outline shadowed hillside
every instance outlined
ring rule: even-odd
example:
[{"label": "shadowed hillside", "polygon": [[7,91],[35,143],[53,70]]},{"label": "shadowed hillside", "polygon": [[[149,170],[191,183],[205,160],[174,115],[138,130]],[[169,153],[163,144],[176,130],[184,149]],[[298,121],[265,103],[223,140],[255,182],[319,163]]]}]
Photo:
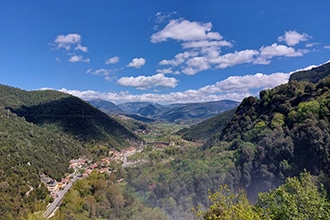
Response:
[{"label": "shadowed hillside", "polygon": [[22,219],[28,212],[35,212],[45,208],[50,199],[49,194],[45,186],[40,183],[40,174],[45,174],[59,181],[68,170],[69,160],[84,155],[91,155],[91,148],[102,144],[107,147],[120,149],[128,145],[128,140],[137,140],[136,136],[127,130],[118,122],[92,106],[76,97],[56,91],[34,91],[30,92],[7,86],[0,85],[0,182],[0,209],[3,219]]}]

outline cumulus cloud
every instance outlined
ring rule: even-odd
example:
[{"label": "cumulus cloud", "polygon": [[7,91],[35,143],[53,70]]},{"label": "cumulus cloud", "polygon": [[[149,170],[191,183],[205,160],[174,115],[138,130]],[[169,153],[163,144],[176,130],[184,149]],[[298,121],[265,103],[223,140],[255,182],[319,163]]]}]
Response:
[{"label": "cumulus cloud", "polygon": [[113,56],[115,57],[112,57],[106,60],[105,63],[106,64],[114,64],[119,62],[120,60],[121,59],[117,56]]},{"label": "cumulus cloud", "polygon": [[83,52],[88,52],[88,48],[85,46],[80,45],[82,44],[78,44],[75,48],[75,50],[79,50]]},{"label": "cumulus cloud", "polygon": [[225,68],[239,64],[248,63],[254,62],[255,56],[259,54],[259,52],[255,50],[247,49],[249,50],[236,51],[233,53],[228,53],[211,60],[210,62],[211,62],[215,64],[219,64],[215,67],[220,68]]},{"label": "cumulus cloud", "polygon": [[83,56],[79,55],[74,55],[70,57],[69,62],[75,63],[76,62],[82,62],[89,63],[90,61],[90,59],[88,58],[83,58]]},{"label": "cumulus cloud", "polygon": [[279,37],[278,36],[278,41],[283,42],[283,41],[289,46],[293,46],[303,41],[306,41],[311,38],[308,34],[304,33],[298,33],[298,32],[294,30],[292,31],[286,31],[284,35]]},{"label": "cumulus cloud", "polygon": [[[90,62],[90,58],[85,58],[81,55],[77,55],[75,54],[79,52],[78,51],[84,52],[84,53],[88,52],[88,48],[86,46],[82,46],[81,42],[82,38],[79,34],[73,33],[70,34],[64,35],[58,35],[56,38],[50,45],[54,46],[55,44],[55,49],[63,49],[67,51],[65,55],[69,56],[68,61],[72,63],[81,62],[89,63]],[[78,52],[69,52],[72,48]],[[56,60],[59,62],[61,59],[57,57]]]},{"label": "cumulus cloud", "polygon": [[284,45],[279,45],[275,43],[270,46],[262,47],[260,49],[260,56],[256,59],[254,63],[257,64],[266,64],[270,63],[270,59],[276,56],[291,57],[295,57],[302,56],[309,51],[307,50],[301,50],[303,49],[296,50],[295,48],[286,46]]},{"label": "cumulus cloud", "polygon": [[175,19],[177,20],[172,20],[166,25],[164,29],[156,33],[151,36],[151,41],[152,43],[156,43],[166,41],[169,39],[171,39],[183,41],[202,40],[207,39],[215,39],[219,40],[223,38],[222,37],[219,33],[211,31],[213,25],[209,22],[207,23],[191,22],[187,20],[179,19]]},{"label": "cumulus cloud", "polygon": [[193,57],[198,55],[198,53],[196,52],[191,52],[185,51],[187,52],[180,53],[176,55],[175,55],[174,59],[167,60],[165,59],[159,62],[159,65],[164,65],[177,66],[185,62],[188,58]]},{"label": "cumulus cloud", "polygon": [[275,56],[283,56],[290,57],[301,56],[303,55],[303,51],[299,50],[300,51],[296,51],[294,48],[285,46],[286,45],[279,45],[275,43],[270,46],[262,47],[260,50],[260,55],[264,57],[271,58]]},{"label": "cumulus cloud", "polygon": [[[272,88],[276,86],[287,82],[291,73],[277,73],[269,74],[257,73],[252,75],[238,76],[233,76],[226,79],[198,89],[191,89],[180,92],[173,92],[165,94],[146,93],[139,95],[133,95],[126,91],[124,91],[117,93],[104,93],[88,90],[90,91],[82,91],[61,89],[60,91],[72,94],[81,98],[86,99],[100,98],[114,102],[120,102],[143,101],[162,103],[164,104],[173,103],[202,102],[228,99],[238,101],[240,101],[244,98],[251,95],[256,96],[258,92],[263,89]],[[161,74],[156,74],[158,75],[147,77],[130,77],[122,78],[126,85],[147,88],[152,84],[161,83],[165,77]]]},{"label": "cumulus cloud", "polygon": [[192,75],[198,72],[206,70],[210,68],[210,66],[207,59],[204,57],[193,57],[186,61],[187,66],[182,72],[188,75]]},{"label": "cumulus cloud", "polygon": [[130,67],[139,68],[144,65],[145,65],[146,61],[144,58],[135,58],[126,66]]},{"label": "cumulus cloud", "polygon": [[305,70],[309,70],[317,66],[312,65],[311,66],[293,71],[289,73],[281,73],[281,72],[269,74],[258,73],[241,76],[232,76],[228,78],[210,85],[195,90],[191,89],[181,92],[174,92],[166,94],[157,94],[147,93],[139,95],[133,95],[127,92],[113,93],[100,93],[93,91],[86,91],[80,92],[75,90],[71,91],[64,91],[82,98],[86,97],[101,98],[111,101],[116,102],[145,101],[163,103],[163,104],[176,103],[199,102],[214,101],[228,99],[238,101],[240,101],[244,98],[250,96],[257,96],[259,91],[277,86],[284,83],[287,83],[291,74],[298,71]]},{"label": "cumulus cloud", "polygon": [[91,69],[89,69],[85,72],[88,74],[103,76],[108,76],[110,73],[110,71],[106,69],[100,68],[102,69],[99,69],[94,71]]},{"label": "cumulus cloud", "polygon": [[288,82],[289,77],[291,73],[275,73],[268,75],[261,73],[257,73],[253,75],[237,76],[232,76],[222,81],[217,82],[213,85],[206,86],[200,89],[200,91],[209,92],[213,93],[226,91],[227,92],[233,91],[240,92],[249,92],[250,90],[261,89],[272,88],[280,84]]},{"label": "cumulus cloud", "polygon": [[230,42],[222,40],[223,41],[213,41],[215,40],[210,41],[204,40],[200,40],[202,41],[191,41],[183,43],[182,42],[182,46],[184,49],[193,48],[202,48],[211,47],[215,48],[222,47],[230,47],[234,46]]},{"label": "cumulus cloud", "polygon": [[[209,69],[226,68],[245,63],[258,64],[270,64],[272,57],[295,57],[302,56],[310,51],[306,49],[298,49],[291,47],[301,42],[309,40],[312,37],[305,33],[299,33],[296,31],[286,31],[283,36],[278,37],[278,41],[283,41],[289,46],[274,43],[269,46],[262,46],[259,50],[253,49],[248,49],[222,54],[222,47],[233,47],[232,43],[226,40],[217,32],[211,31],[212,25],[210,22],[206,23],[194,22],[183,19],[175,19],[177,20],[172,20],[161,30],[152,35],[151,38],[151,43],[159,43],[170,39],[178,41],[182,41],[181,46],[184,51],[175,55],[174,59],[164,59],[159,62],[159,65],[166,65],[175,68],[180,68],[180,72],[188,75],[192,75]],[[306,44],[306,47],[310,47],[312,44]]]},{"label": "cumulus cloud", "polygon": [[143,90],[155,87],[168,87],[173,88],[177,86],[178,80],[174,78],[166,77],[162,74],[158,74],[150,76],[127,77],[125,77],[119,78],[117,82],[119,85],[133,87]]},{"label": "cumulus cloud", "polygon": [[[315,67],[314,65],[288,73],[281,73],[281,72],[269,74],[258,73],[241,76],[232,76],[212,84],[196,89],[191,89],[180,92],[174,92],[162,94],[154,93],[145,93],[138,95],[131,94],[127,91],[123,91],[116,93],[109,92],[105,93],[91,90],[84,91],[61,89],[60,91],[71,94],[86,100],[98,98],[117,103],[137,101],[141,101],[156,102],[162,104],[178,103],[197,102],[215,101],[227,99],[231,100],[240,101],[246,97],[251,96],[257,96],[259,92],[264,89],[272,88],[281,84],[288,82],[290,75],[294,72],[302,70],[307,70]],[[132,86],[141,86],[141,88],[147,88],[150,84],[162,81],[162,78],[167,78],[158,73],[158,76],[142,77],[126,77],[124,81],[131,81],[126,84]]]},{"label": "cumulus cloud", "polygon": [[157,73],[168,74],[176,74],[176,75],[181,73],[178,71],[173,71],[173,69],[171,68],[164,68],[162,69],[157,69],[156,71]]},{"label": "cumulus cloud", "polygon": [[77,44],[81,42],[81,36],[78,34],[69,34],[65,35],[58,35],[54,41],[55,44],[57,49],[63,48],[67,50],[70,50],[72,45],[73,45]]}]

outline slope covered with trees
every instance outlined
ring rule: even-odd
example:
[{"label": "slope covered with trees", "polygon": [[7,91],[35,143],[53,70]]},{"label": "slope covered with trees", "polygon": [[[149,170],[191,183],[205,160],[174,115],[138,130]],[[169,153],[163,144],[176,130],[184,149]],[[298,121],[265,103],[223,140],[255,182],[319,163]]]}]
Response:
[{"label": "slope covered with trees", "polygon": [[[237,151],[235,161],[236,169],[234,175],[239,186],[242,186],[248,190],[248,194],[252,199],[256,197],[257,192],[266,190],[277,186],[284,181],[287,176],[297,175],[305,169],[309,171],[314,175],[322,175],[326,180],[330,171],[330,144],[330,137],[329,133],[330,127],[330,77],[328,76],[314,84],[310,82],[293,80],[286,84],[281,85],[273,89],[265,90],[260,93],[260,99],[253,97],[245,98],[237,109],[233,118],[226,126],[221,134],[215,139],[207,143],[204,148],[210,147],[215,145],[220,146],[224,142],[230,143],[229,149]],[[325,68],[321,66],[320,69],[313,69],[317,72]]]},{"label": "slope covered with trees", "polygon": [[312,177],[308,172],[303,172],[297,177],[291,177],[287,178],[284,184],[268,192],[259,194],[257,203],[253,205],[248,201],[244,192],[240,192],[236,194],[232,193],[226,186],[221,186],[217,192],[213,193],[209,192],[209,197],[211,204],[206,210],[199,208],[195,211],[196,216],[200,219],[217,220],[215,219],[250,220],[272,220],[295,219],[306,219],[323,220],[330,218],[330,203],[325,192],[322,187],[314,182]]},{"label": "slope covered with trees", "polygon": [[[206,207],[210,206],[207,196],[208,189],[215,191],[220,184],[227,184],[230,190],[245,189],[250,201],[256,202],[258,193],[277,187],[285,182],[286,177],[298,176],[305,169],[323,183],[329,193],[330,137],[330,77],[328,76],[315,83],[295,80],[272,89],[261,91],[260,98],[252,97],[245,98],[235,111],[230,121],[221,129],[217,130],[213,136],[209,138],[201,148],[191,145],[165,148],[163,151],[149,151],[149,163],[144,164],[129,171],[129,185],[136,189],[150,204],[154,204],[166,210],[173,219],[184,219],[183,213],[189,213],[188,207],[199,205]],[[209,131],[215,130],[220,123],[206,128]],[[193,128],[197,132],[199,126],[204,126],[203,123]]]},{"label": "slope covered with trees", "polygon": [[221,133],[223,129],[226,125],[231,120],[234,115],[235,111],[235,109],[231,109],[233,110],[226,111],[218,115],[204,121],[196,125],[195,125],[188,129],[183,129],[177,133],[181,134],[183,139],[191,141],[199,141],[204,142],[211,138],[214,135]]},{"label": "slope covered with trees", "polygon": [[124,147],[128,140],[137,140],[137,137],[116,121],[83,101],[70,95],[54,91],[33,91],[29,92],[12,87],[0,85],[0,174],[0,212],[5,219],[14,219],[23,218],[28,213],[43,209],[49,200],[49,194],[46,188],[40,181],[40,174],[45,174],[59,181],[68,170],[69,160],[84,155],[91,156],[93,152],[96,156],[102,153],[97,150],[98,144],[110,148],[114,147],[118,149]]}]

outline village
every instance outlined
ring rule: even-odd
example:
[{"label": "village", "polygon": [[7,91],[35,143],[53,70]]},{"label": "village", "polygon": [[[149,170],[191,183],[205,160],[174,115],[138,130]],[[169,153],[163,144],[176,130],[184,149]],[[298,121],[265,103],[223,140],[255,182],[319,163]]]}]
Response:
[{"label": "village", "polygon": [[[68,168],[69,172],[65,177],[58,181],[44,174],[40,175],[41,182],[44,183],[48,190],[53,201],[49,203],[46,210],[43,215],[44,218],[49,218],[54,215],[60,204],[64,196],[77,180],[81,179],[86,178],[93,172],[104,173],[110,175],[117,172],[118,167],[132,167],[142,163],[146,162],[145,159],[136,159],[128,158],[137,153],[141,153],[145,146],[149,146],[153,148],[151,149],[157,151],[162,151],[169,147],[174,147],[172,146],[180,147],[180,145],[176,145],[174,141],[170,140],[170,142],[158,141],[147,142],[143,144],[136,147],[132,147],[125,148],[120,151],[112,148],[107,151],[107,156],[100,158],[95,161],[85,156],[81,156],[80,158],[76,159],[70,159]],[[115,179],[116,182],[123,184],[125,183],[125,179],[121,177]]]},{"label": "village", "polygon": [[[109,156],[101,159],[100,161],[92,163],[93,161],[84,156],[80,158],[70,160],[69,165],[69,170],[72,170],[73,172],[67,175],[59,182],[49,177],[44,174],[40,175],[41,182],[45,184],[52,198],[55,199],[59,196],[61,191],[70,183],[72,183],[74,178],[76,177],[79,179],[88,177],[93,171],[97,171],[97,172],[110,174],[115,171],[110,166],[113,161],[117,163],[121,163],[123,167],[131,166],[139,162],[128,162],[126,158],[133,155],[137,152],[141,152],[142,149],[137,150],[137,149],[133,147],[129,147],[121,150],[120,152],[114,149],[110,149],[108,153]],[[118,182],[124,181],[123,179],[119,179]]]}]

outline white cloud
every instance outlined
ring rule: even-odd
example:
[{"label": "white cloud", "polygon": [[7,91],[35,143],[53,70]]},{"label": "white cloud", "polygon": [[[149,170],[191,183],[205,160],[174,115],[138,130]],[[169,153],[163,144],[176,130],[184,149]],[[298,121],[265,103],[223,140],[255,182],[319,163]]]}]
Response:
[{"label": "white cloud", "polygon": [[228,53],[224,55],[218,57],[214,59],[211,59],[210,62],[214,64],[219,64],[215,67],[220,68],[225,68],[239,64],[248,63],[254,62],[255,56],[259,54],[259,52],[255,50],[247,49],[249,50],[236,51],[233,53]]},{"label": "white cloud", "polygon": [[191,22],[187,20],[179,19],[175,19],[177,20],[172,20],[166,25],[164,29],[156,33],[151,36],[151,42],[154,43],[162,42],[171,39],[183,41],[187,41],[213,39],[219,40],[223,38],[222,37],[219,33],[215,32],[211,32],[212,26],[213,25],[209,22],[207,23]]},{"label": "white cloud", "polygon": [[144,58],[135,58],[126,66],[130,67],[139,68],[144,65],[145,65],[146,61]]},{"label": "white cloud", "polygon": [[157,69],[156,71],[157,73],[166,74],[176,74],[176,75],[181,73],[178,71],[173,71],[173,69],[171,68],[164,68],[162,69]]},{"label": "white cloud", "polygon": [[204,57],[194,57],[192,58],[191,58],[186,62],[187,66],[182,72],[188,75],[192,75],[198,72],[206,70],[210,68],[210,66],[207,59]]},{"label": "white cloud", "polygon": [[[214,84],[203,87],[199,89],[191,89],[181,92],[173,92],[165,94],[150,93],[146,93],[139,95],[134,95],[127,92],[111,93],[113,92],[103,93],[90,90],[84,91],[60,89],[60,91],[72,94],[83,99],[91,99],[100,98],[117,103],[137,101],[144,101],[162,103],[160,104],[173,103],[202,102],[223,100],[226,99],[240,101],[246,97],[252,95],[256,96],[261,89],[272,88],[276,86],[287,82],[291,73],[276,73],[268,75],[260,73],[257,73],[253,75],[237,76],[233,76]],[[144,88],[151,88],[147,86],[162,81],[162,76],[158,77],[157,75],[149,77],[127,77],[124,81],[128,80],[127,85]]]},{"label": "white cloud", "polygon": [[308,43],[304,46],[307,48],[313,47],[319,44],[320,43]]},{"label": "white cloud", "polygon": [[222,92],[226,91],[227,92],[231,91],[242,92],[249,92],[250,90],[261,89],[272,88],[280,84],[288,82],[289,77],[291,73],[275,73],[268,75],[260,73],[257,73],[253,75],[237,76],[232,76],[222,81],[218,82],[213,85],[211,85],[201,88],[200,91],[206,91],[214,93],[218,92]]},{"label": "white cloud", "polygon": [[67,50],[70,50],[72,45],[77,44],[81,42],[81,36],[78,34],[69,34],[65,35],[58,35],[54,42],[56,44],[56,48],[58,49],[63,48]]},{"label": "white cloud", "polygon": [[121,59],[117,56],[113,56],[115,57],[112,57],[106,60],[105,63],[106,64],[114,64],[119,62],[120,60]]},{"label": "white cloud", "polygon": [[222,40],[223,41],[216,41],[212,40],[210,41],[206,40],[203,40],[199,41],[191,41],[183,43],[182,42],[182,46],[184,49],[193,48],[197,48],[214,47],[230,47],[234,46],[230,42]]},{"label": "white cloud", "polygon": [[296,31],[292,30],[294,31],[286,31],[284,35],[279,37],[278,36],[278,41],[282,42],[283,40],[289,46],[293,46],[303,41],[306,41],[310,39],[311,38],[308,34],[304,33],[301,34]]},{"label": "white cloud", "polygon": [[[225,68],[245,63],[258,64],[270,64],[272,57],[293,57],[302,56],[310,51],[306,49],[297,49],[290,47],[299,43],[299,42],[306,41],[312,37],[305,33],[301,34],[296,31],[289,31],[285,32],[285,35],[278,37],[278,41],[285,41],[289,46],[279,45],[275,43],[270,46],[264,46],[259,49],[260,50],[250,49],[223,54],[221,49],[224,47],[233,47],[232,43],[223,39],[223,37],[217,32],[211,32],[212,24],[210,23],[193,22],[182,19],[175,20],[172,20],[160,31],[151,36],[151,42],[156,43],[162,42],[171,39],[184,42],[181,45],[184,52],[179,53],[172,59],[164,59],[159,62],[159,65],[166,65],[179,68],[185,74],[192,75],[202,71],[214,68]],[[307,44],[306,47],[312,46],[311,44]]]},{"label": "white cloud", "polygon": [[260,50],[260,55],[263,57],[271,58],[275,56],[282,56],[289,57],[302,56],[303,54],[302,50],[296,51],[295,48],[284,46],[286,45],[278,45],[275,43],[270,46],[262,47]]},{"label": "white cloud", "polygon": [[88,48],[85,46],[80,45],[82,44],[78,44],[75,48],[75,50],[79,50],[83,52],[88,52]]},{"label": "white cloud", "polygon": [[92,71],[92,69],[89,69],[85,72],[88,74],[103,76],[108,76],[110,74],[110,70],[105,69],[101,68],[103,69],[97,69],[99,70]]},{"label": "white cloud", "polygon": [[155,22],[159,24],[164,22],[174,15],[174,14],[178,13],[174,11],[174,12],[167,13],[161,12],[157,12],[155,15]]},{"label": "white cloud", "polygon": [[[227,99],[231,100],[240,101],[249,95],[257,96],[259,91],[263,89],[272,88],[276,86],[287,82],[291,73],[275,73],[268,75],[260,73],[257,73],[253,75],[237,76],[233,76],[213,84],[195,90],[191,89],[180,92],[175,92],[164,94],[146,93],[139,95],[134,95],[124,91],[117,93],[103,93],[89,90],[87,91],[70,90],[62,89],[60,91],[72,94],[83,99],[90,99],[99,98],[114,102],[121,102],[144,101],[162,103],[164,104],[169,103],[177,103],[198,102],[215,101]],[[152,76],[150,77],[142,77],[138,78],[128,77],[125,80],[131,81],[126,85],[135,86],[141,86],[141,88],[146,88],[151,84],[156,83],[163,80],[156,79],[157,77]],[[147,78],[148,83],[142,82]],[[158,78],[164,77],[162,76]]]},{"label": "white cloud", "polygon": [[173,88],[177,86],[178,80],[174,78],[165,77],[164,74],[159,74],[154,75],[150,76],[126,77],[124,77],[120,78],[117,82],[119,85],[126,86],[134,87],[142,90],[151,88],[156,87],[168,87]]},{"label": "white cloud", "polygon": [[75,63],[76,62],[82,62],[89,63],[90,61],[90,59],[89,58],[85,58],[84,60],[83,56],[79,55],[74,55],[70,57],[69,62]]},{"label": "white cloud", "polygon": [[324,46],[325,49],[330,49],[330,45],[326,45],[328,46]]},{"label": "white cloud", "polygon": [[[299,70],[288,73],[277,73],[267,74],[259,73],[241,76],[232,76],[228,78],[210,85],[197,89],[191,89],[180,92],[174,92],[162,94],[156,93],[146,93],[138,95],[133,95],[126,91],[115,93],[109,92],[105,93],[89,90],[85,91],[61,89],[60,91],[72,94],[83,99],[90,99],[99,98],[113,102],[118,103],[137,101],[141,101],[156,102],[162,104],[177,103],[198,102],[215,101],[227,99],[231,100],[240,101],[249,95],[257,96],[259,91],[268,88],[273,88],[278,85],[289,82],[288,81],[290,74]],[[158,77],[152,76],[151,77],[131,78],[131,80],[136,82],[129,85],[138,85],[146,87],[153,83],[161,81],[155,79]],[[309,69],[316,66],[313,65],[302,69],[303,70]],[[140,82],[147,78],[148,83]],[[164,77],[163,75],[158,78]]]},{"label": "white cloud", "polygon": [[308,52],[308,50],[301,50],[303,49],[296,50],[295,48],[286,46],[284,45],[279,45],[275,43],[270,46],[262,47],[260,49],[260,56],[256,59],[254,63],[257,64],[269,64],[270,62],[269,58],[270,59],[276,56],[293,57],[304,56],[302,55]]},{"label": "white cloud", "polygon": [[185,51],[185,52],[177,54],[178,55],[175,55],[174,59],[168,60],[165,59],[159,62],[159,65],[164,65],[177,66],[185,62],[188,58],[193,57],[198,55],[198,53],[196,52],[191,52]]}]

